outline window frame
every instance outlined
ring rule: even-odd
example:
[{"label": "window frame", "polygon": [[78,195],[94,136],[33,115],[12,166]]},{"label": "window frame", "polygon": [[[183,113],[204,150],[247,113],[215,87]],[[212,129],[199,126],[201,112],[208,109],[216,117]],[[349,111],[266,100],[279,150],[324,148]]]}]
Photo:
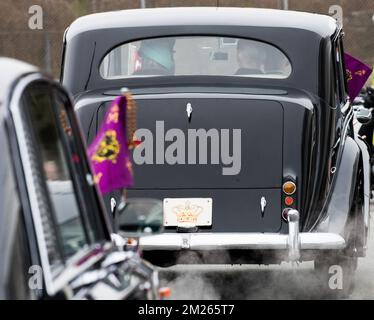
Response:
[{"label": "window frame", "polygon": [[[109,220],[105,212],[99,212],[100,216],[105,223],[102,225],[104,238],[95,242],[90,242],[88,246],[80,250],[73,256],[66,261],[61,260],[58,271],[53,272],[49,258],[45,235],[46,230],[42,222],[42,210],[54,210],[51,205],[40,199],[40,192],[48,193],[46,188],[46,184],[40,183],[36,177],[42,173],[39,159],[37,164],[32,160],[30,154],[36,150],[30,145],[28,127],[24,117],[25,115],[22,102],[25,90],[31,85],[36,82],[44,82],[61,93],[67,96],[67,101],[71,101],[68,96],[62,88],[52,80],[38,73],[27,75],[16,83],[13,90],[9,104],[10,114],[15,130],[21,164],[24,174],[24,181],[28,195],[32,218],[41,265],[43,272],[45,287],[48,295],[52,296],[60,290],[81,273],[103,258],[113,245],[110,239],[111,230]],[[85,185],[90,190],[91,196],[96,194],[97,212],[103,208],[101,200],[97,195],[97,190],[93,183],[89,183],[89,177],[85,176],[82,180],[86,181]],[[81,157],[84,166],[89,167],[86,157]],[[75,128],[76,122],[72,121],[74,133],[74,137],[79,128]],[[78,177],[71,177],[75,182]],[[56,231],[56,224],[52,227]],[[84,216],[80,210],[80,216]],[[59,253],[61,256],[62,252],[60,249]]]},{"label": "window frame", "polygon": [[[335,84],[335,90],[338,94],[338,103],[340,108],[342,108],[346,105],[348,98],[347,82],[346,75],[344,59],[344,52],[342,40],[343,34],[340,32],[333,42],[333,61],[335,74],[334,77],[336,79]],[[339,57],[339,62],[338,60]]]}]

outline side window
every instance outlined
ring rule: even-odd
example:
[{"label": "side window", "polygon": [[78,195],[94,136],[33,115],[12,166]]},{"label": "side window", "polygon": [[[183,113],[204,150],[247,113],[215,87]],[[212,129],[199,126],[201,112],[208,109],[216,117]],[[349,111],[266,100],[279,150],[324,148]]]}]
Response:
[{"label": "side window", "polygon": [[344,47],[342,38],[340,38],[339,44],[339,48],[341,59],[341,81],[344,99],[344,101],[345,103],[348,97],[348,91],[347,76],[345,63],[344,56]]},{"label": "side window", "polygon": [[331,105],[335,107],[339,107],[340,105],[340,94],[338,78],[337,69],[337,64],[334,62],[336,61],[335,56],[335,49],[333,49],[333,53],[332,62],[330,66],[331,81],[330,83],[331,87],[331,91],[333,92],[332,100],[331,101]]},{"label": "side window", "polygon": [[334,56],[337,84],[336,91],[338,95],[338,101],[341,107],[346,103],[347,97],[346,70],[345,72],[344,55],[343,50],[342,39],[340,38],[336,41],[334,52]]}]

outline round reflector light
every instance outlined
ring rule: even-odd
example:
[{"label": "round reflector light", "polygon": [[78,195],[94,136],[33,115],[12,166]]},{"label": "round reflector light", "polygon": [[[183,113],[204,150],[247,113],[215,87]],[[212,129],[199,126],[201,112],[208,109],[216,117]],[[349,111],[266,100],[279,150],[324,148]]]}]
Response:
[{"label": "round reflector light", "polygon": [[285,208],[282,213],[282,217],[287,223],[288,221],[288,212],[292,209],[290,208]]}]

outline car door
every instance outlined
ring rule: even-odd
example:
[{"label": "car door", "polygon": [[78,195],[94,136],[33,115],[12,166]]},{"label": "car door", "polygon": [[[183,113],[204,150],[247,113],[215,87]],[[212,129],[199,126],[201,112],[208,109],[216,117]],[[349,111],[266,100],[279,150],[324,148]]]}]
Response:
[{"label": "car door", "polygon": [[18,190],[20,194],[21,209],[29,251],[32,257],[36,257],[25,270],[31,271],[32,289],[36,289],[34,297],[53,297],[64,292],[63,297],[70,298],[64,289],[72,280],[90,268],[107,254],[113,247],[110,236],[111,228],[94,185],[85,153],[86,149],[82,141],[70,98],[63,88],[50,78],[40,73],[32,67],[17,61],[8,59],[0,59],[1,69],[8,71],[1,76],[4,121],[6,121],[7,134],[10,138],[10,147]]},{"label": "car door", "polygon": [[25,223],[22,218],[20,203],[20,195],[17,189],[14,172],[11,167],[13,159],[8,151],[10,141],[7,136],[5,126],[0,124],[0,147],[2,154],[0,164],[0,177],[1,181],[0,188],[0,250],[1,254],[0,265],[0,300],[10,299],[14,300],[23,299],[21,300],[33,298],[33,293],[28,286],[28,276],[30,268],[33,264],[33,258],[30,254],[29,242],[27,241]]}]

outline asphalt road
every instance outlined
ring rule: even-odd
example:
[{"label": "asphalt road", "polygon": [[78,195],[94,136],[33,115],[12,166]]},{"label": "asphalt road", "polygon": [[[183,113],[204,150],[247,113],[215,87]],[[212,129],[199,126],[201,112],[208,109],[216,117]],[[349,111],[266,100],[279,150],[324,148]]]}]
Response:
[{"label": "asphalt road", "polygon": [[[323,298],[317,284],[312,261],[293,266],[289,263],[283,263],[279,265],[261,266],[255,265],[236,266],[226,265],[179,265],[168,268],[159,268],[161,285],[168,285],[172,290],[173,299],[192,299],[196,300],[213,299],[319,299]],[[356,272],[354,290],[349,299],[374,299],[374,222],[372,221],[367,257],[359,259],[358,268]],[[372,215],[374,210],[374,203],[371,203]]]}]

